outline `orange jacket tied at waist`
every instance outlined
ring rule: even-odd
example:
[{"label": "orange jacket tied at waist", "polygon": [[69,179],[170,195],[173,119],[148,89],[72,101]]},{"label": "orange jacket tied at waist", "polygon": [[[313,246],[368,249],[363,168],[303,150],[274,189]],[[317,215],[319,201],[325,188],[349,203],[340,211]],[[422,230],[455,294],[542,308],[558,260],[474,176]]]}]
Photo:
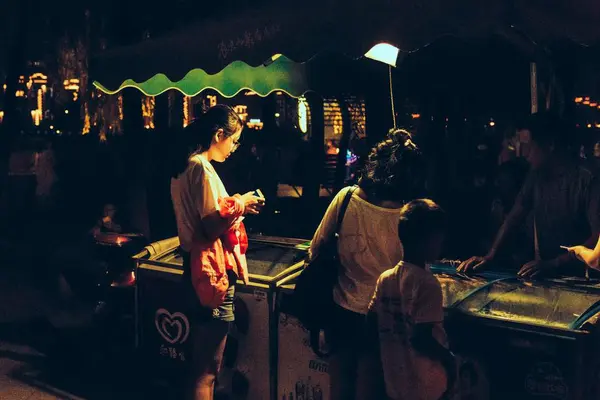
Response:
[{"label": "orange jacket tied at waist", "polygon": [[198,241],[193,244],[190,254],[190,263],[192,283],[200,303],[205,307],[213,309],[222,304],[230,284],[227,272],[229,270],[233,271],[237,277],[247,284],[248,280],[247,264],[245,255],[248,247],[248,240],[245,228],[241,218],[244,212],[244,205],[238,196],[219,199],[219,212],[221,217],[232,220],[230,228],[216,240],[210,243]]}]

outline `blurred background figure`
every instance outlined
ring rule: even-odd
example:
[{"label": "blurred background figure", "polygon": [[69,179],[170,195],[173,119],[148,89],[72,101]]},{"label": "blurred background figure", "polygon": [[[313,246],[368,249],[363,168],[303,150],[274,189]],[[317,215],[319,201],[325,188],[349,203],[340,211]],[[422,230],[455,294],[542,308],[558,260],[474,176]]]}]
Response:
[{"label": "blurred background figure", "polygon": [[36,154],[35,168],[36,182],[36,190],[35,192],[38,205],[41,209],[45,209],[52,205],[53,197],[53,192],[57,178],[55,171],[55,154],[53,148],[52,142],[48,142],[45,149],[39,153]]},{"label": "blurred background figure", "polygon": [[102,218],[98,220],[96,224],[92,230],[92,235],[95,236],[101,233],[121,233],[122,229],[121,225],[116,221],[115,217],[117,212],[117,208],[112,204],[106,204],[103,209],[103,213]]}]

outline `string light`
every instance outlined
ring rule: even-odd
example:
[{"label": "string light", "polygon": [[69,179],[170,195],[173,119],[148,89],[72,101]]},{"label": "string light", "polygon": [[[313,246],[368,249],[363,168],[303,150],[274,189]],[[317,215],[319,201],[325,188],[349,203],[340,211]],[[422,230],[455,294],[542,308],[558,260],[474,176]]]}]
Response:
[{"label": "string light", "polygon": [[260,130],[262,129],[264,124],[263,123],[260,119],[250,119],[248,123],[247,124],[248,128],[253,129]]},{"label": "string light", "polygon": [[91,119],[89,111],[87,102],[84,106],[84,122],[82,130],[82,135],[85,135],[89,133],[91,128],[91,123],[90,125]]},{"label": "string light", "polygon": [[207,95],[207,99],[209,100],[209,107],[212,107],[216,105],[217,103],[217,97],[213,95]]},{"label": "string light", "polygon": [[40,119],[43,114],[43,91],[42,89],[38,89],[37,94],[37,110],[39,113],[40,117]]},{"label": "string light", "polygon": [[243,122],[246,122],[248,118],[247,106],[245,105],[238,105],[232,108],[234,109],[234,110],[239,116]]},{"label": "string light", "polygon": [[332,127],[334,135],[341,135],[343,131],[343,126],[341,108],[340,103],[334,99],[330,99],[324,102],[324,118],[325,126]]},{"label": "string light", "polygon": [[183,126],[184,128],[188,126],[190,124],[191,120],[190,112],[191,104],[191,99],[193,99],[189,96],[184,96],[183,105]]},{"label": "string light", "polygon": [[142,99],[142,114],[144,121],[145,129],[155,129],[154,122],[155,100],[155,97],[149,97],[147,96]]},{"label": "string light", "polygon": [[38,109],[34,110],[31,110],[31,115],[35,126],[39,126],[40,125],[41,113]]},{"label": "string light", "polygon": [[[124,119],[123,102],[123,98],[122,94],[119,94],[117,101],[118,111],[119,116],[119,120],[123,120]],[[102,96],[101,95],[99,92],[98,97]]]}]

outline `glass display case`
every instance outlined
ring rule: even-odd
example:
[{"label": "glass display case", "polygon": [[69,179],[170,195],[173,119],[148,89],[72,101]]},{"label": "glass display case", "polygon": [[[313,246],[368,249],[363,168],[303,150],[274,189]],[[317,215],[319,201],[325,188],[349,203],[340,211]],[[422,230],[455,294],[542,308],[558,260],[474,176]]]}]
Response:
[{"label": "glass display case", "polygon": [[568,329],[576,329],[579,321],[585,318],[586,312],[600,301],[600,289],[585,288],[552,282],[528,282],[513,278],[504,280],[499,280],[479,289],[456,305],[457,310],[473,315],[501,320],[551,328]]},{"label": "glass display case", "polygon": [[438,280],[442,288],[443,300],[443,305],[446,309],[451,308],[470,295],[482,287],[494,281],[508,278],[507,275],[488,273],[472,275],[466,275],[457,272],[455,263],[448,263],[440,262],[430,266],[430,270]]},{"label": "glass display case", "polygon": [[476,290],[489,283],[489,279],[481,276],[476,276],[470,277],[453,273],[439,272],[434,274],[441,285],[443,297],[443,304],[444,308],[450,308],[452,307]]},{"label": "glass display case", "polygon": [[[566,279],[558,279],[532,282],[510,277],[492,281],[475,290],[454,305],[450,312],[452,319],[447,320],[447,331],[455,353],[460,355],[466,362],[471,375],[476,374],[478,382],[487,382],[485,387],[478,388],[480,394],[476,398],[499,400],[510,398],[517,400],[550,399],[568,399],[585,400],[598,397],[597,375],[600,371],[598,338],[600,334],[596,320],[600,311],[600,288]],[[468,393],[471,388],[460,388],[460,392]]]}]

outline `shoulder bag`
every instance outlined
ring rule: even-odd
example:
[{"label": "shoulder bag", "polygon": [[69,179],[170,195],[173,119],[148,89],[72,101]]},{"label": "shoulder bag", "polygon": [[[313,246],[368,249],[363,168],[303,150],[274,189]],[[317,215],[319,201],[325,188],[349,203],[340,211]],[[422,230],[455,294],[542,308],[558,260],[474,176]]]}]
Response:
[{"label": "shoulder bag", "polygon": [[306,262],[305,266],[296,283],[292,301],[295,315],[298,319],[311,333],[311,346],[317,355],[326,356],[319,350],[319,335],[321,330],[326,328],[331,321],[331,317],[334,306],[333,293],[334,286],[337,281],[341,267],[338,251],[338,244],[339,234],[344,216],[353,193],[358,188],[352,187],[345,195],[339,211],[335,229],[314,259]]}]

